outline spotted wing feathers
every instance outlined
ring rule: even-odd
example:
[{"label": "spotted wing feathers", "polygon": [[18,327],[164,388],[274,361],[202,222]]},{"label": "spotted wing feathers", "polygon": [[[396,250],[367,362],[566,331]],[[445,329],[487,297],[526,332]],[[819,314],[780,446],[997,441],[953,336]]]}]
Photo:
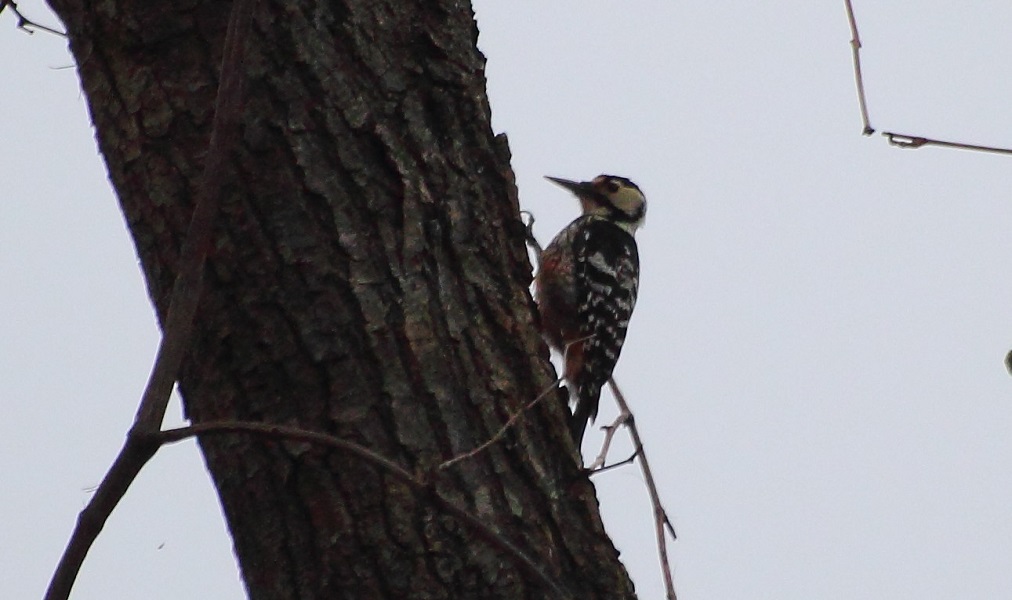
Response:
[{"label": "spotted wing feathers", "polygon": [[577,404],[571,425],[578,447],[588,422],[596,418],[602,388],[611,376],[623,345],[630,317],[636,302],[639,273],[638,250],[633,236],[610,221],[603,219],[590,219],[574,236],[573,245],[578,320],[581,328],[582,364],[575,381]]}]

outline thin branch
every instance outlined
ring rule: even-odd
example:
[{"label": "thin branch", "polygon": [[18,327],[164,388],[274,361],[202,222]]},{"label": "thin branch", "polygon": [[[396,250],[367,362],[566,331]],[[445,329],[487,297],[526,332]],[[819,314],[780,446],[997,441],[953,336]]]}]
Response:
[{"label": "thin branch", "polygon": [[559,598],[572,600],[573,596],[563,589],[551,578],[523,551],[475,515],[438,493],[429,483],[418,478],[399,465],[365,447],[325,434],[288,426],[251,422],[218,421],[164,431],[156,435],[163,444],[174,443],[194,436],[229,433],[244,433],[296,440],[328,447],[350,453],[380,469],[410,487],[422,497],[426,497],[443,510],[469,526],[484,540],[510,557],[523,572]]},{"label": "thin branch", "polygon": [[226,36],[208,155],[188,233],[180,249],[179,266],[164,327],[164,333],[150,378],[138,411],[133,431],[137,433],[155,432],[160,429],[172,389],[191,341],[195,315],[200,301],[206,257],[211,244],[213,228],[228,170],[226,165],[231,151],[238,145],[244,105],[243,85],[245,80],[243,61],[256,0],[235,0]]},{"label": "thin branch", "polygon": [[65,600],[69,595],[86,555],[114,509],[143,467],[159,447],[157,436],[181,363],[190,345],[194,317],[200,297],[204,264],[224,180],[227,155],[238,139],[242,109],[243,55],[250,29],[256,0],[235,0],[232,7],[226,38],[208,157],[189,230],[180,255],[179,267],[161,340],[150,377],[134,422],[123,447],[89,503],[81,513],[71,537],[51,580],[45,598],[49,600]]},{"label": "thin branch", "polygon": [[[629,412],[621,411],[617,418],[610,424],[600,428],[605,431],[605,436],[600,453],[599,453],[594,462],[585,468],[592,473],[599,472],[612,468],[618,465],[612,465],[606,468],[604,467],[609,449],[615,434],[620,426],[626,422],[630,416]],[[626,464],[630,459],[618,464]],[[635,452],[631,458],[635,458]]]},{"label": "thin branch", "polygon": [[592,470],[589,470],[588,476],[592,477],[611,470],[617,468],[630,464],[640,455],[642,448],[640,448],[635,450],[629,457],[613,464],[601,466]]},{"label": "thin branch", "polygon": [[[925,137],[889,132],[882,132],[891,145],[901,148],[914,149],[924,146],[936,146],[956,149],[1003,154],[1012,154],[1012,149],[940,140]],[[860,50],[862,46],[858,32],[857,23],[851,0],[844,0],[852,37],[851,42],[854,71],[857,86],[858,98],[863,124],[863,135],[870,135],[876,131],[870,125],[866,100],[860,57]]]},{"label": "thin branch", "polygon": [[676,600],[675,592],[667,554],[665,530],[670,534],[673,540],[677,538],[673,527],[662,505],[642,442],[635,424],[635,420],[614,378],[610,378],[609,383],[621,411],[629,414],[626,423],[634,443],[635,451],[638,455],[639,460],[653,508],[658,551],[668,600]]},{"label": "thin branch", "polygon": [[853,65],[855,76],[858,97],[863,126],[863,135],[872,135],[875,131],[870,124],[865,92],[861,65],[860,52],[862,45],[860,39],[856,20],[853,9],[851,0],[845,0],[845,4],[852,37],[851,42]]},{"label": "thin branch", "polygon": [[109,469],[85,508],[80,513],[72,535],[51,580],[45,596],[45,600],[64,600],[68,597],[88,551],[103,528],[110,515],[143,467],[157,451],[157,444],[139,443],[133,438],[128,438],[124,446]]},{"label": "thin branch", "polygon": [[938,140],[920,136],[914,136],[889,132],[883,132],[882,135],[887,137],[890,144],[902,148],[906,148],[915,149],[924,146],[934,146],[975,151],[988,152],[1002,154],[1012,154],[1012,149]]},{"label": "thin branch", "polygon": [[525,239],[527,244],[533,249],[540,266],[540,259],[543,249],[533,232],[533,226],[535,222],[535,218],[532,212],[524,210],[525,211],[520,211],[521,216],[527,216],[529,220],[525,225]]},{"label": "thin branch", "polygon": [[30,35],[35,33],[36,30],[42,31],[66,38],[66,33],[38,23],[29,19],[22,14],[19,9],[17,3],[12,0],[0,0],[0,13],[2,13],[8,6],[15,15],[17,19],[16,27],[24,31]]},{"label": "thin branch", "polygon": [[554,390],[562,380],[562,377],[554,381],[551,385],[547,387],[536,397],[519,411],[512,415],[504,425],[488,440],[479,446],[467,452],[454,457],[440,464],[437,468],[438,472],[444,470],[463,460],[471,458],[485,450],[503,438],[508,430],[523,416],[532,409],[543,399],[548,396],[550,392]]}]

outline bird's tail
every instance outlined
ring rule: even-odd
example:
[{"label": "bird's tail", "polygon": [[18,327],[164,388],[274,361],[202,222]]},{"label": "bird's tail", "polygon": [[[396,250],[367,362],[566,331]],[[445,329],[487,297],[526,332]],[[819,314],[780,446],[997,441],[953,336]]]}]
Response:
[{"label": "bird's tail", "polygon": [[576,398],[576,405],[570,423],[570,429],[574,442],[578,449],[581,447],[584,434],[587,427],[597,417],[601,390],[601,385],[585,383],[577,389]]}]

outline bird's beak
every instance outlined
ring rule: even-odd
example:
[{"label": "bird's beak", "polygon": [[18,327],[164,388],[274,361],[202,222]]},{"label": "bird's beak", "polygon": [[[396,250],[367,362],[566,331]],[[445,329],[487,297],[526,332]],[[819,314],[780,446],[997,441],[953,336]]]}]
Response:
[{"label": "bird's beak", "polygon": [[548,176],[544,178],[570,191],[579,197],[590,195],[596,196],[597,193],[591,182],[578,182],[565,179]]}]

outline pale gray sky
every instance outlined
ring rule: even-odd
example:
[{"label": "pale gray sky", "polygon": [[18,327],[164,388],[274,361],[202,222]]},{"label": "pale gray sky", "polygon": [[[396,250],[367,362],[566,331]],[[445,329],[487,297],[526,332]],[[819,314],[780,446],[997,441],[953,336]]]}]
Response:
[{"label": "pale gray sky", "polygon": [[[843,2],[707,3],[481,0],[476,3],[496,129],[509,133],[523,206],[536,213],[543,243],[577,214],[578,204],[540,176],[587,178],[605,172],[628,176],[641,185],[651,203],[647,227],[638,234],[644,271],[639,304],[617,373],[636,414],[679,540],[669,546],[680,599],[987,599],[1012,597],[1012,383],[1001,362],[1012,341],[1012,203],[1008,199],[1012,157],[940,149],[900,150],[861,135]],[[78,514],[122,443],[149,369],[158,335],[131,244],[96,150],[78,82],[63,39],[15,31],[13,14],[0,17],[2,70],[0,133],[0,373],[6,413],[0,424],[0,598],[39,598]],[[857,1],[872,122],[876,129],[1011,147],[1010,74],[1012,4],[1000,1],[954,2]],[[73,598],[243,598],[214,491],[192,442],[160,452],[116,511],[84,566]],[[596,478],[606,521],[644,600],[662,597],[649,507],[636,466]],[[20,2],[27,15],[53,23],[40,1]],[[606,396],[601,420],[615,414]]]}]

